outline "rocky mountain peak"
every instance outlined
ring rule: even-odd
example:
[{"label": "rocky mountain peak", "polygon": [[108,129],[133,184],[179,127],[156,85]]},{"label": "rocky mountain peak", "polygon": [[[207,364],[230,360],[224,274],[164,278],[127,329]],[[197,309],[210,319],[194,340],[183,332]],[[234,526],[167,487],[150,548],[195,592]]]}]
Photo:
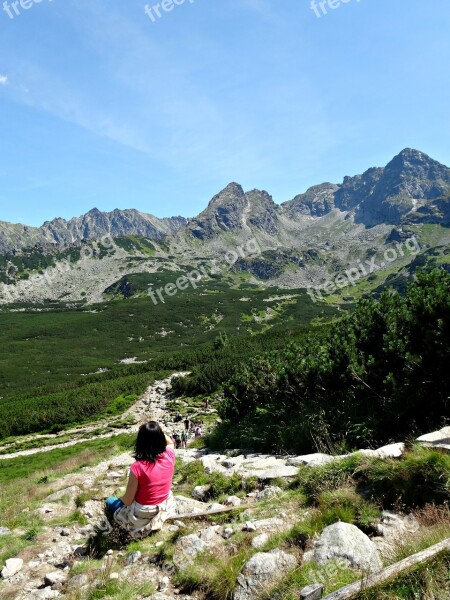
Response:
[{"label": "rocky mountain peak", "polygon": [[284,211],[288,216],[293,217],[297,215],[306,215],[316,217],[320,217],[331,211],[335,207],[334,195],[341,187],[332,183],[327,182],[310,187],[305,193],[297,195],[293,200],[283,203],[282,207]]}]

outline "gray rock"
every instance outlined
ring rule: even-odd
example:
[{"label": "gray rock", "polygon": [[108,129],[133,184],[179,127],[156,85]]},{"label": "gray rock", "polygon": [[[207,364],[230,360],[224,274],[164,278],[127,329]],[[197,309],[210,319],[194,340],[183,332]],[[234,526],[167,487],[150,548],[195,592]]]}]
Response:
[{"label": "gray rock", "polygon": [[45,498],[45,502],[56,502],[61,500],[65,497],[68,496],[72,498],[80,494],[81,490],[78,486],[70,486],[70,487],[60,490],[50,495]]},{"label": "gray rock", "polygon": [[87,574],[83,573],[82,573],[71,578],[67,585],[68,590],[73,590],[81,588],[85,586],[89,583],[89,578]]},{"label": "gray rock", "polygon": [[223,538],[227,540],[227,539],[231,538],[234,533],[234,531],[232,527],[227,527],[223,529],[222,534],[221,534]]},{"label": "gray rock", "polygon": [[[298,473],[298,468],[294,466],[278,466],[266,470],[257,474],[259,479],[269,481],[274,479],[285,478],[290,478],[295,477]],[[250,474],[255,475],[253,472]]]},{"label": "gray rock", "polygon": [[135,551],[137,552],[134,552],[130,555],[129,556],[127,561],[128,565],[132,565],[137,563],[140,559],[142,555],[140,551]]},{"label": "gray rock", "polygon": [[192,496],[195,500],[202,501],[206,500],[212,486],[208,485],[203,485],[201,486],[196,486],[192,492]]},{"label": "gray rock", "polygon": [[[398,443],[385,446],[376,450],[369,450],[371,449],[357,451],[358,453],[370,457],[380,458],[384,459],[391,458],[401,458],[404,452],[405,447],[405,443]],[[357,454],[356,452],[352,454]]]},{"label": "gray rock", "polygon": [[215,526],[211,526],[198,532],[197,534],[200,539],[209,544],[213,544],[217,542],[221,537],[221,532],[222,528],[219,524]]},{"label": "gray rock", "polygon": [[191,535],[181,537],[177,542],[173,558],[173,562],[176,567],[181,570],[187,568],[194,560],[197,555],[207,550],[209,545],[194,534],[189,534]]},{"label": "gray rock", "polygon": [[165,576],[159,580],[158,587],[158,591],[163,593],[167,591],[170,585],[170,581],[169,577]]},{"label": "gray rock", "polygon": [[256,531],[257,529],[257,527],[252,522],[248,521],[244,524],[243,529],[243,531],[252,532]]},{"label": "gray rock", "polygon": [[259,501],[266,500],[278,495],[282,493],[282,489],[276,486],[269,486],[257,493],[256,498]]},{"label": "gray rock", "polygon": [[48,587],[47,588],[32,590],[30,598],[41,600],[50,600],[54,598],[56,598],[60,596],[60,592],[58,590],[54,590]]},{"label": "gray rock", "polygon": [[268,553],[257,553],[247,562],[238,578],[237,585],[234,592],[234,600],[250,600],[258,596],[272,586],[288,572],[296,567],[297,562],[295,557],[277,549]]},{"label": "gray rock", "polygon": [[440,448],[447,451],[450,451],[450,426],[447,426],[438,431],[433,432],[422,436],[416,439],[418,442],[426,447],[435,447]]},{"label": "gray rock", "polygon": [[2,570],[1,574],[4,579],[7,579],[15,575],[20,572],[23,566],[23,560],[20,558],[12,558],[5,561],[5,565]]},{"label": "gray rock", "polygon": [[320,584],[314,584],[304,587],[300,592],[300,600],[320,600],[322,597],[324,589],[324,586]]},{"label": "gray rock", "polygon": [[274,517],[270,518],[264,519],[254,521],[253,523],[257,530],[264,530],[268,531],[279,530],[284,529],[285,525],[284,521],[279,518]]},{"label": "gray rock", "polygon": [[224,504],[227,506],[240,506],[241,502],[241,500],[239,497],[235,496],[230,496],[225,500]]},{"label": "gray rock", "polygon": [[333,461],[336,457],[331,456],[321,453],[315,453],[313,454],[305,455],[301,456],[293,457],[287,460],[286,465],[289,466],[312,466],[310,467],[322,466],[329,463]]},{"label": "gray rock", "polygon": [[8,535],[12,532],[6,527],[0,527],[0,536]]},{"label": "gray rock", "polygon": [[369,572],[378,572],[382,567],[382,563],[378,551],[372,541],[359,529],[355,526],[350,524],[339,522],[325,528],[315,545],[314,554],[314,560],[321,565],[331,560],[338,560],[345,561],[348,567],[357,568]]},{"label": "gray rock", "polygon": [[251,545],[255,548],[259,550],[261,550],[269,540],[269,536],[267,533],[263,533],[253,538]]},{"label": "gray rock", "polygon": [[37,568],[41,565],[41,562],[36,560],[32,561],[31,560],[28,564],[28,567],[32,570],[36,569]]},{"label": "gray rock", "polygon": [[49,573],[44,576],[44,582],[46,586],[52,586],[64,583],[68,580],[68,575],[62,571],[55,571],[50,573]]}]

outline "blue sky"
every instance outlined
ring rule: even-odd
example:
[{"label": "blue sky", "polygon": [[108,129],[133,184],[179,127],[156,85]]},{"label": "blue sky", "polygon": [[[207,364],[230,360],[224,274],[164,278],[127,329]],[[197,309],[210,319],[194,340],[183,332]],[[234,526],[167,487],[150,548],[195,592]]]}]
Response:
[{"label": "blue sky", "polygon": [[450,3],[446,0],[350,0],[317,19],[308,0],[188,0],[154,22],[144,13],[145,0],[26,0],[32,7],[11,18],[0,9],[0,220],[37,225],[56,216],[71,218],[92,209],[134,208],[160,216],[193,216],[203,209],[211,197],[232,180],[248,188],[266,189],[278,203],[291,198],[311,185],[325,181],[340,182],[344,175],[353,175],[371,166],[383,166],[404,147],[415,147],[450,165],[449,133],[450,51]]}]

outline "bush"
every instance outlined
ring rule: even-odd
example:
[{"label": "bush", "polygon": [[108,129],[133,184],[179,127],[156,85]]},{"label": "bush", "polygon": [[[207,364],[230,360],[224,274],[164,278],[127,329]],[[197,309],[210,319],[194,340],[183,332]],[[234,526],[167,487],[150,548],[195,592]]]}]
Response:
[{"label": "bush", "polygon": [[410,284],[404,298],[392,291],[385,291],[378,300],[364,299],[359,302],[354,312],[333,324],[328,331],[312,332],[301,344],[293,343],[283,350],[265,354],[246,362],[225,387],[225,397],[218,408],[222,423],[210,440],[216,445],[251,447],[264,451],[305,453],[314,449],[332,449],[346,446],[359,448],[368,445],[378,445],[428,431],[441,425],[450,407],[450,274],[442,270],[435,270],[429,273],[418,273],[416,281]]}]

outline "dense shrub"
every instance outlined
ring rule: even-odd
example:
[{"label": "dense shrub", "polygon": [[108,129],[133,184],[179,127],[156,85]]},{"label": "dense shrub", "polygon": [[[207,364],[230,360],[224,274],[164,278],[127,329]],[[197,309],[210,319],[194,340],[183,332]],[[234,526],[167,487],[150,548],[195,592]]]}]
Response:
[{"label": "dense shrub", "polygon": [[253,359],[237,371],[225,389],[225,397],[220,407],[220,415],[224,422],[210,442],[217,444],[236,445],[266,450],[283,450],[306,452],[314,448],[333,449],[336,445],[358,447],[401,439],[439,426],[450,411],[450,274],[442,270],[435,270],[429,273],[419,273],[416,281],[409,286],[404,297],[392,291],[385,291],[378,300],[362,299],[353,313],[333,324],[326,335],[312,333],[300,344],[291,344],[283,351],[269,353]]}]

